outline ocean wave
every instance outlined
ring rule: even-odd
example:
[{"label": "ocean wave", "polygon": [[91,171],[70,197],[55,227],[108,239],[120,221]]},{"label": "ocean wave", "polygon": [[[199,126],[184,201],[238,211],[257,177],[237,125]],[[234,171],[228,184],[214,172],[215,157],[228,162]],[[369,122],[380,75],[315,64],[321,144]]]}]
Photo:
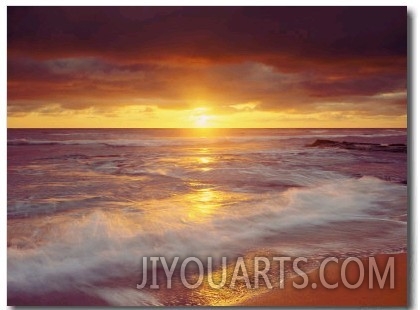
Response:
[{"label": "ocean wave", "polygon": [[[30,237],[12,240],[8,248],[8,287],[14,291],[42,292],[55,290],[62,291],[76,287],[86,289],[113,277],[130,276],[139,272],[139,261],[145,256],[185,257],[191,255],[201,258],[239,255],[258,248],[271,249],[288,256],[299,256],[316,257],[324,255],[352,253],[381,252],[406,246],[406,224],[403,220],[393,221],[393,217],[405,213],[406,186],[390,183],[370,176],[357,179],[349,179],[338,182],[329,182],[310,188],[292,188],[284,192],[261,195],[247,195],[245,199],[233,205],[216,208],[209,213],[204,209],[206,200],[200,200],[203,205],[191,206],[191,201],[168,199],[154,201],[152,205],[143,205],[144,213],[135,214],[117,210],[96,210],[77,218],[49,217],[37,225],[49,225],[48,229],[38,230],[41,235],[36,236],[44,241],[36,246],[24,246],[25,242],[32,242]],[[117,306],[120,301],[110,301]]]}]

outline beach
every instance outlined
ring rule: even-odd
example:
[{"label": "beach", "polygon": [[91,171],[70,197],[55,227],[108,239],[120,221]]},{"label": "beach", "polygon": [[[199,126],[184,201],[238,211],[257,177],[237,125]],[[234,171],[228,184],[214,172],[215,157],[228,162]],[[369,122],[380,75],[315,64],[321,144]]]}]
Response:
[{"label": "beach", "polygon": [[[299,290],[293,287],[293,281],[297,279],[288,279],[283,290],[273,289],[273,291],[253,297],[237,305],[244,306],[280,306],[319,307],[324,306],[329,307],[333,306],[350,307],[376,307],[380,306],[397,307],[407,307],[407,253],[401,253],[399,254],[379,254],[374,256],[379,268],[383,268],[390,257],[395,257],[395,287],[391,290],[389,279],[385,286],[381,289],[376,280],[372,289],[369,288],[368,266],[368,258],[362,259],[365,272],[362,284],[357,289],[350,289],[344,286],[340,275],[343,259],[339,260],[338,264],[333,263],[328,264],[325,272],[325,276],[329,283],[340,283],[336,289],[328,289],[323,286],[320,280],[318,269],[309,274],[309,284],[316,283],[316,289],[313,289],[311,285]],[[360,275],[360,270],[358,266],[354,266],[348,265],[348,281],[353,284],[357,282]]]}]

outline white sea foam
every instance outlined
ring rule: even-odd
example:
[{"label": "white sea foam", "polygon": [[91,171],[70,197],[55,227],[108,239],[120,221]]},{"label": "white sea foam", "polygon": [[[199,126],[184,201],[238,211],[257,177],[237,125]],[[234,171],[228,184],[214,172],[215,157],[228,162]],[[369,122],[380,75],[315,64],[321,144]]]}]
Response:
[{"label": "white sea foam", "polygon": [[[14,291],[38,291],[61,290],[95,284],[113,277],[135,275],[139,270],[139,262],[143,256],[164,256],[168,257],[193,255],[199,257],[223,255],[236,255],[261,246],[274,249],[290,256],[299,255],[315,256],[320,254],[320,247],[325,254],[339,250],[344,254],[348,251],[385,250],[403,245],[406,241],[406,224],[402,221],[395,223],[386,221],[391,214],[374,214],[385,205],[394,208],[394,213],[404,212],[401,204],[406,194],[406,187],[370,177],[364,177],[359,179],[349,179],[338,182],[331,182],[312,188],[294,188],[278,194],[274,193],[246,201],[228,210],[221,208],[203,219],[185,218],[189,206],[176,203],[167,206],[171,211],[151,210],[150,216],[95,211],[79,219],[72,218],[49,221],[50,228],[42,233],[43,243],[36,247],[28,247],[11,244],[8,250],[8,287]],[[369,225],[359,223],[364,220],[370,221]],[[322,238],[322,244],[317,243],[317,238]],[[276,243],[267,241],[274,238]],[[170,201],[162,201],[162,206]],[[338,230],[330,231],[331,227]],[[352,226],[351,221],[356,221]]]},{"label": "white sea foam", "polygon": [[93,295],[98,296],[109,303],[110,305],[122,307],[125,306],[164,306],[159,301],[150,294],[136,289],[124,288],[97,288],[87,291]]}]

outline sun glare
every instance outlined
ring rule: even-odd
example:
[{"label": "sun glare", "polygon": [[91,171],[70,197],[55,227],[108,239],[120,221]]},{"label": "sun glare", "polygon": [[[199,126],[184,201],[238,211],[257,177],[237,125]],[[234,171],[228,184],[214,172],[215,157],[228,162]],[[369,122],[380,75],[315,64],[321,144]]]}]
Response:
[{"label": "sun glare", "polygon": [[208,108],[204,107],[200,107],[198,108],[197,108],[192,111],[191,118],[195,127],[198,128],[205,128],[210,127],[209,120],[210,120],[210,116],[207,114],[208,110]]},{"label": "sun glare", "polygon": [[208,116],[206,115],[201,115],[197,118],[196,125],[199,127],[206,127],[207,125],[208,120]]}]

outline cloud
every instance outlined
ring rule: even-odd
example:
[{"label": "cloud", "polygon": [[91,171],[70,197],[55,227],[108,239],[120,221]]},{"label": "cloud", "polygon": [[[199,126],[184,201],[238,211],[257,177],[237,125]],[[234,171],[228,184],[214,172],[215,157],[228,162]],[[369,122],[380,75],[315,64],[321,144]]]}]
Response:
[{"label": "cloud", "polygon": [[363,55],[368,56],[404,56],[406,52],[406,7],[400,7],[244,7],[189,7],[167,8],[135,7],[131,8],[115,7],[34,7],[30,8],[8,7],[8,50],[17,54],[30,54],[39,58],[88,56],[112,58],[117,61],[138,61],[142,59],[178,58],[202,58],[215,61],[243,58],[247,59],[278,55],[301,58],[336,59]]},{"label": "cloud", "polygon": [[204,102],[211,105],[215,113],[231,113],[243,110],[252,110],[297,113],[310,113],[318,111],[356,111],[361,114],[403,115],[406,108],[406,96],[383,98],[383,94],[404,94],[406,90],[407,42],[407,13],[404,7],[119,7],[8,7],[8,111],[15,114],[33,111],[50,111],[48,107],[77,110],[93,108],[109,109],[133,105],[154,106],[163,109],[191,109]]}]

